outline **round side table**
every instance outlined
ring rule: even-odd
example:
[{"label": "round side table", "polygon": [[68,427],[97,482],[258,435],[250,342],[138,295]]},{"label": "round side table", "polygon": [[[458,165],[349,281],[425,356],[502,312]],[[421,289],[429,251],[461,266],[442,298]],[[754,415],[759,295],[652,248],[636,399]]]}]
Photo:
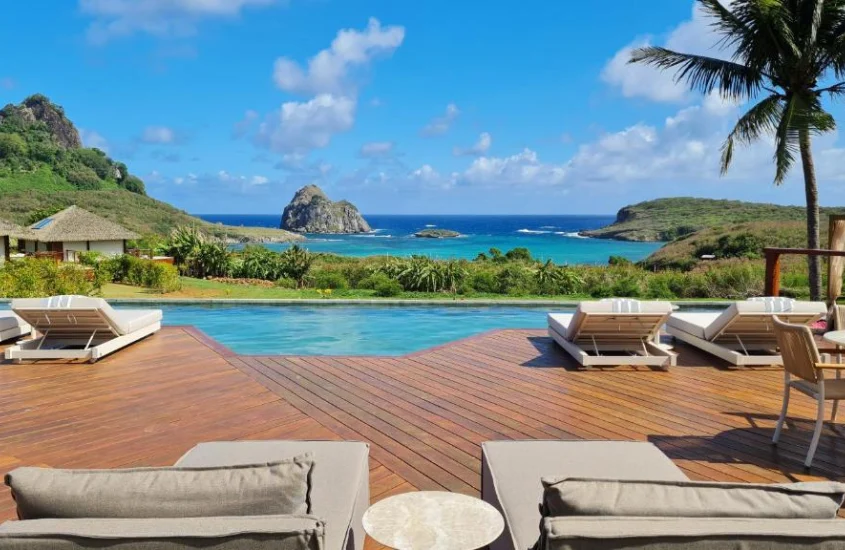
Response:
[{"label": "round side table", "polygon": [[399,550],[474,550],[486,546],[498,538],[504,528],[504,521],[500,513],[491,505],[479,499],[461,494],[445,492],[421,491],[392,496],[373,505],[366,512],[363,518],[363,525],[367,534],[381,544]]}]

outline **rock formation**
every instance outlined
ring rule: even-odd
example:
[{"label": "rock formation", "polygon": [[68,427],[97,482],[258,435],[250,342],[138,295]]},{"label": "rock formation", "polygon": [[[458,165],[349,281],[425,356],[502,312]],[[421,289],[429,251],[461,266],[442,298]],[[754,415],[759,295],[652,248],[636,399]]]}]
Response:
[{"label": "rock formation", "polygon": [[27,98],[18,106],[10,104],[0,110],[0,123],[6,118],[17,118],[22,124],[29,125],[39,122],[44,123],[57,145],[65,149],[77,149],[82,147],[80,134],[73,124],[65,115],[64,111],[61,107],[50,102],[48,98],[40,94],[36,94]]},{"label": "rock formation", "polygon": [[285,208],[282,215],[281,228],[290,231],[302,233],[312,233],[347,234],[372,232],[371,228],[361,215],[356,207],[347,201],[331,201],[317,185],[308,185],[297,191],[292,200]]}]

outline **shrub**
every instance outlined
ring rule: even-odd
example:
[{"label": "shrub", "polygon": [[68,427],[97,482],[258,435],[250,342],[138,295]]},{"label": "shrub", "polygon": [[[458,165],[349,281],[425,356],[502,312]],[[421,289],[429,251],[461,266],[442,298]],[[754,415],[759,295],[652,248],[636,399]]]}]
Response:
[{"label": "shrub", "polygon": [[296,289],[298,285],[296,281],[292,279],[283,277],[275,281],[275,285],[280,288],[289,289]]},{"label": "shrub", "polygon": [[528,262],[532,261],[532,256],[529,249],[525,247],[517,247],[510,250],[505,254],[505,259],[512,261],[524,261]]},{"label": "shrub", "polygon": [[95,266],[104,259],[104,255],[100,252],[96,251],[83,251],[78,254],[80,264],[88,266]]},{"label": "shrub", "polygon": [[387,281],[383,281],[378,283],[375,288],[375,295],[381,297],[395,297],[400,295],[403,291],[402,287],[396,280],[389,280]]},{"label": "shrub", "polygon": [[471,276],[469,284],[475,291],[483,293],[494,293],[498,292],[498,282],[495,274],[490,271],[480,271]]},{"label": "shrub", "polygon": [[362,289],[375,290],[378,285],[391,282],[393,279],[384,274],[379,272],[368,276],[358,282],[355,288]]},{"label": "shrub", "polygon": [[8,133],[0,133],[0,159],[25,157],[27,153],[27,144],[20,135]]},{"label": "shrub", "polygon": [[69,183],[82,190],[94,190],[102,188],[102,182],[95,172],[91,168],[81,165],[73,165],[63,172]]},{"label": "shrub", "polygon": [[39,297],[66,294],[89,295],[96,291],[96,287],[89,279],[87,271],[82,267],[71,264],[58,264],[51,260],[24,259],[19,261],[5,262],[0,270],[0,297],[9,298],[16,298]]},{"label": "shrub", "polygon": [[633,262],[625,257],[614,255],[610,256],[608,261],[608,265],[613,266],[630,266]]},{"label": "shrub", "polygon": [[520,295],[531,294],[535,289],[534,279],[530,270],[520,265],[516,265],[512,264],[505,267],[497,274],[497,288],[500,293],[514,295]]},{"label": "shrub", "polygon": [[100,262],[96,268],[95,280],[125,283],[151,289],[164,294],[181,289],[178,270],[173,266],[127,255],[123,255]]},{"label": "shrub", "polygon": [[313,284],[316,288],[321,289],[343,290],[348,288],[349,284],[345,277],[341,273],[334,271],[324,271],[315,275]]}]

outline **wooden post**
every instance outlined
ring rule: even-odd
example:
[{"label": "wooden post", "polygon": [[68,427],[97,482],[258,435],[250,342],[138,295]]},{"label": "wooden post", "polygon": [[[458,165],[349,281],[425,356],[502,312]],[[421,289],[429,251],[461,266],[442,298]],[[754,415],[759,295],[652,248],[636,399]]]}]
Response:
[{"label": "wooden post", "polygon": [[779,297],[780,283],[780,252],[776,250],[766,249],[765,252],[766,263],[764,296]]}]

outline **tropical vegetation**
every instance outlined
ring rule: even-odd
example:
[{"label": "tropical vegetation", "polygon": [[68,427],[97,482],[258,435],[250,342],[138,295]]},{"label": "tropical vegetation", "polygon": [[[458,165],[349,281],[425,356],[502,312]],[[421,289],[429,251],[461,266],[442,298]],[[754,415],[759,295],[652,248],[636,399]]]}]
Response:
[{"label": "tropical vegetation", "polygon": [[[802,164],[806,199],[807,247],[820,248],[820,209],[812,149],[812,137],[836,129],[835,119],[824,108],[823,99],[840,99],[845,92],[845,49],[842,44],[845,27],[845,0],[733,0],[728,7],[717,0],[698,0],[699,6],[710,19],[712,28],[721,36],[718,45],[729,59],[678,52],[655,46],[642,47],[632,53],[631,62],[648,64],[662,69],[675,71],[676,79],[705,94],[715,93],[737,102],[756,101],[740,118],[723,145],[721,167],[723,173],[727,172],[732,162],[735,148],[771,136],[775,138],[775,185],[782,184],[796,160],[800,158]],[[810,297],[820,299],[822,278],[820,257],[809,256]]]}]

